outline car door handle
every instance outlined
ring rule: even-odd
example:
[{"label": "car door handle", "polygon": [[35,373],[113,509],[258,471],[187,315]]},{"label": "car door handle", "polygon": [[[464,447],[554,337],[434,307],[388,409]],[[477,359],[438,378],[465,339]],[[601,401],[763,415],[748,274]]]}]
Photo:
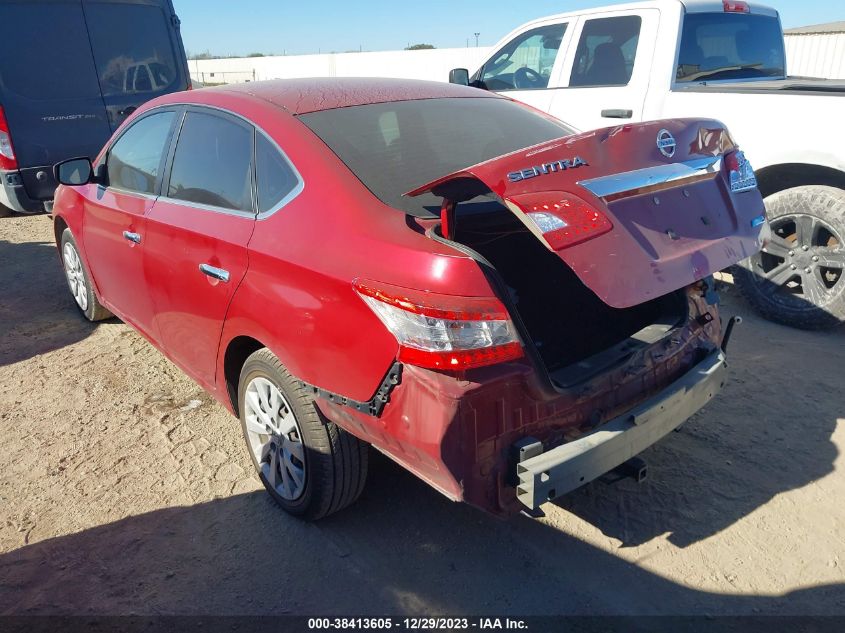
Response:
[{"label": "car door handle", "polygon": [[228,282],[230,277],[229,271],[203,263],[199,267],[200,271],[206,275],[224,282]]},{"label": "car door handle", "polygon": [[127,107],[122,109],[118,111],[118,114],[125,116],[127,116],[133,113],[137,108],[136,106],[129,106]]},{"label": "car door handle", "polygon": [[628,109],[606,109],[601,111],[601,116],[605,118],[618,118],[625,119],[632,118],[633,114],[632,110]]},{"label": "car door handle", "polygon": [[127,240],[136,244],[141,244],[141,234],[128,231],[123,231],[123,237]]}]

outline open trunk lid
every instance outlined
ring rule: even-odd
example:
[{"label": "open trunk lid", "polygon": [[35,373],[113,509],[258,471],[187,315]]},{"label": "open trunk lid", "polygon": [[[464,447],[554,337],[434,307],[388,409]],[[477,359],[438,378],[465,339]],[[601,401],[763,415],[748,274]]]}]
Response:
[{"label": "open trunk lid", "polygon": [[513,152],[441,177],[406,194],[413,197],[430,191],[444,200],[442,220],[453,217],[455,204],[492,191],[551,251],[555,252],[597,296],[612,307],[625,308],[662,296],[736,263],[759,251],[765,221],[764,206],[751,169],[722,124],[713,120],[676,119],[607,128],[554,140]]}]

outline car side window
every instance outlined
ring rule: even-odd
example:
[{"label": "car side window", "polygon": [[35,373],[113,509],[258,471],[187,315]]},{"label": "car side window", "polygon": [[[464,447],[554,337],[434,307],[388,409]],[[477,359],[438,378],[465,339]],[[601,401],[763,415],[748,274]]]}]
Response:
[{"label": "car side window", "polygon": [[521,34],[506,44],[485,63],[482,71],[481,80],[489,90],[527,90],[548,88],[551,73],[567,26],[567,23],[543,26]]},{"label": "car side window", "polygon": [[167,144],[175,113],[171,111],[156,113],[143,117],[126,130],[110,149],[107,159],[108,186],[114,187],[129,191],[147,194],[155,193],[156,182],[162,162],[162,157]]},{"label": "car side window", "polygon": [[257,134],[256,139],[256,175],[259,213],[268,212],[278,205],[298,184],[298,178],[291,166],[271,141],[262,134]]},{"label": "car side window", "polygon": [[583,27],[576,54],[569,85],[573,87],[596,86],[623,86],[628,84],[632,75],[642,20],[640,16],[630,15],[588,20]]},{"label": "car side window", "polygon": [[185,116],[173,158],[167,195],[174,199],[228,209],[253,212],[251,175],[252,167],[252,128],[214,114],[190,111]]}]

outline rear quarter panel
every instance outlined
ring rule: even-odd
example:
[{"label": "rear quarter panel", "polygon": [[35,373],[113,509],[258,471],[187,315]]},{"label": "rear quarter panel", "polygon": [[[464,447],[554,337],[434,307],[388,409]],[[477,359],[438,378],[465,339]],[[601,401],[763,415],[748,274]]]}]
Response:
[{"label": "rear quarter panel", "polygon": [[351,287],[357,277],[453,295],[489,296],[493,293],[477,264],[469,258],[426,237],[403,212],[387,207],[375,198],[332,152],[305,126],[278,109],[256,105],[264,111],[254,113],[263,128],[287,154],[301,175],[305,186],[296,198],[268,218],[259,220],[249,246],[249,269],[231,304],[223,332],[218,363],[218,386],[225,394],[223,367],[224,352],[235,337],[250,336],[270,348],[295,377],[315,386],[362,402],[372,398],[399,351],[397,342]]}]

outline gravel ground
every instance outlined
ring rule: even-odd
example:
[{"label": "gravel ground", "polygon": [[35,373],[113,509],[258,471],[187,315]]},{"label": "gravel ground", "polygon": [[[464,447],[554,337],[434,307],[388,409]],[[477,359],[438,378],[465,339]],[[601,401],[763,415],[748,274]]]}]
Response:
[{"label": "gravel ground", "polygon": [[368,488],[356,506],[316,524],[301,523],[274,506],[252,473],[237,421],[134,331],[115,320],[92,326],[77,315],[59,267],[48,217],[0,218],[0,614],[388,614],[482,613],[547,614],[845,614],[845,418],[845,328],[833,333],[803,333],[755,318],[728,285],[723,310],[745,317],[731,344],[731,381],[718,398],[676,433],[646,452],[651,477],[644,483],[592,484],[545,508],[547,518],[499,520],[449,501],[383,457],[374,456]]}]

